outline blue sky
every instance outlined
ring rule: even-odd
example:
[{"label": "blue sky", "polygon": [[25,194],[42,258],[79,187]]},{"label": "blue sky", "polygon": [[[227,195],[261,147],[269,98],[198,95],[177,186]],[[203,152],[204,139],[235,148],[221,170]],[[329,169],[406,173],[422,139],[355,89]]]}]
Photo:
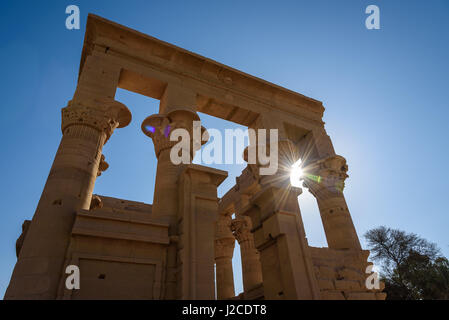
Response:
[{"label": "blue sky", "polygon": [[[449,147],[448,139],[449,63],[449,2],[444,0],[416,1],[387,0],[304,1],[109,1],[2,1],[0,15],[1,104],[0,113],[3,124],[0,128],[2,156],[0,160],[2,171],[0,190],[2,205],[0,220],[0,296],[4,295],[15,261],[15,242],[21,231],[22,221],[32,217],[41,193],[60,139],[60,110],[71,98],[75,90],[87,14],[93,13],[192,51],[248,73],[322,101],[326,108],[324,120],[337,152],[348,160],[350,178],[346,182],[345,195],[359,236],[371,228],[383,225],[416,233],[438,244],[445,255],[449,257],[447,194]],[[158,111],[158,101],[118,89],[116,99],[126,104],[133,113],[133,122],[126,128],[117,130],[103,150],[110,167],[97,181],[95,193],[151,203],[154,189],[156,159],[152,142],[140,132],[140,125],[144,118]],[[317,207],[312,196],[305,191],[299,199],[309,243],[317,247],[326,245]],[[65,7],[72,4],[78,5],[81,11],[81,29],[68,31],[65,27]],[[372,3],[378,5],[381,13],[381,30],[365,29],[365,8]],[[220,129],[232,128],[237,126],[202,114],[203,126]],[[244,166],[227,167],[231,175],[220,188],[219,196],[225,193]],[[241,291],[240,274],[236,272],[237,294]],[[235,269],[240,259],[235,259]]]}]

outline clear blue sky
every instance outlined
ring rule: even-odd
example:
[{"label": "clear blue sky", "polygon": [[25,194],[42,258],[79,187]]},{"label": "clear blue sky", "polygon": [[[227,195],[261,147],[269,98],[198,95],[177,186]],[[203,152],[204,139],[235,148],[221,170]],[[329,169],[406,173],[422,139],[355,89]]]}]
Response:
[{"label": "clear blue sky", "polygon": [[[4,125],[0,127],[2,158],[0,237],[0,297],[4,295],[15,261],[15,242],[21,231],[22,221],[32,217],[41,193],[60,139],[60,111],[74,95],[87,13],[94,13],[246,72],[322,101],[326,108],[324,120],[337,152],[348,160],[350,177],[346,182],[346,198],[359,235],[371,228],[384,225],[416,233],[438,244],[445,255],[449,256],[448,168],[449,64],[449,4],[448,0],[410,1],[395,0],[297,1],[108,1],[2,1],[0,14],[1,116]],[[140,132],[140,124],[145,117],[158,111],[157,101],[131,93],[119,90],[116,99],[126,104],[133,113],[133,122],[126,128],[117,130],[103,150],[111,168],[98,178],[95,193],[152,203],[156,163],[152,142]],[[326,246],[317,207],[310,195],[306,192],[299,199],[310,245]],[[65,7],[71,4],[79,5],[81,12],[81,29],[69,31],[65,27]],[[370,4],[379,5],[381,12],[381,30],[366,30],[365,25],[365,8]],[[225,129],[234,125],[201,114],[204,126]],[[232,166],[228,179],[219,190],[221,195],[232,185],[243,166]],[[237,272],[237,293],[241,291],[241,281]]]}]

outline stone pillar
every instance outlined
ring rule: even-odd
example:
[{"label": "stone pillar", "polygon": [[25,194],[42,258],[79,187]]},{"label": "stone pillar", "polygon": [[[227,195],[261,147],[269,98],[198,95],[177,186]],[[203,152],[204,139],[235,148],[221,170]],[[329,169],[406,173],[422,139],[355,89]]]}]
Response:
[{"label": "stone pillar", "polygon": [[[197,114],[183,111],[168,115],[162,114],[156,114],[146,118],[142,124],[142,129],[145,134],[153,139],[157,161],[157,167],[155,188],[152,212],[155,218],[159,218],[165,220],[170,223],[170,228],[174,229],[178,210],[178,205],[177,182],[180,174],[185,166],[185,164],[175,164],[171,161],[170,156],[171,148],[178,142],[174,141],[170,141],[170,135],[173,130],[180,128],[192,133],[192,122],[200,119]],[[170,230],[170,234],[176,234],[175,230]],[[194,157],[190,157],[190,162]]]},{"label": "stone pillar", "polygon": [[241,255],[242,273],[244,291],[247,292],[262,284],[262,272],[259,253],[255,247],[253,235],[251,232],[252,226],[251,220],[249,217],[240,215],[232,221],[231,227],[232,231],[240,246]]},{"label": "stone pillar", "polygon": [[344,197],[343,191],[348,169],[345,158],[339,156],[332,156],[312,163],[303,168],[304,184],[316,198],[317,200],[329,248],[336,249],[352,249],[361,250],[361,246],[351,217]]},{"label": "stone pillar", "polygon": [[227,178],[227,172],[198,165],[191,164],[187,166],[181,175],[179,182],[179,198],[178,229],[179,235],[177,267],[177,299],[194,300],[215,300],[214,257],[223,256],[218,252],[214,252],[215,224],[218,218],[218,206],[217,187]]},{"label": "stone pillar", "polygon": [[[193,122],[200,120],[196,112],[196,94],[191,92],[187,92],[183,89],[169,83],[160,102],[160,113],[150,116],[144,120],[141,127],[143,132],[153,140],[156,156],[158,161],[157,166],[156,179],[152,211],[152,215],[161,221],[169,223],[169,234],[173,240],[178,234],[178,228],[177,217],[179,210],[179,206],[178,185],[180,176],[186,166],[186,163],[177,164],[173,163],[170,157],[171,149],[179,142],[175,141],[170,141],[170,136],[173,131],[177,129],[185,129],[189,134],[190,140],[185,149],[190,158],[190,162],[193,160],[195,152],[203,144],[208,141],[201,141],[202,136],[206,130],[202,127],[198,128],[199,132],[198,137],[194,133]],[[181,295],[177,290],[177,265],[176,248],[178,245],[174,240],[170,245],[167,258],[167,270],[164,299],[175,299]]]},{"label": "stone pillar", "polygon": [[262,268],[264,293],[266,299],[274,300],[279,299],[298,300],[319,299],[319,290],[314,272],[312,261],[301,217],[297,198],[301,191],[301,189],[290,186],[290,169],[296,158],[295,145],[287,139],[280,139],[279,144],[279,166],[276,174],[269,176],[260,176],[260,190],[251,197],[249,205],[244,214],[250,217],[252,222],[255,245],[260,254],[260,260]]},{"label": "stone pillar", "polygon": [[64,281],[64,262],[66,251],[70,241],[71,231],[77,209],[84,209],[89,210],[92,194],[99,169],[102,153],[102,148],[115,129],[127,126],[131,119],[131,115],[129,111],[123,104],[108,98],[101,99],[87,99],[83,102],[70,102],[68,106],[62,110],[62,129],[63,135],[46,183],[24,243],[21,249],[9,286],[5,295],[5,299],[53,299],[57,297],[58,285],[60,281]]},{"label": "stone pillar", "polygon": [[215,235],[215,255],[216,275],[217,295],[217,299],[221,300],[233,298],[235,294],[233,271],[232,261],[235,245],[235,238],[231,231],[231,217],[228,215],[220,215],[218,221],[216,222]]},{"label": "stone pillar", "polygon": [[[182,110],[180,111],[175,111],[169,114],[156,114],[146,118],[142,124],[142,131],[153,140],[156,156],[158,161],[157,166],[155,188],[153,200],[152,214],[154,218],[159,219],[164,222],[169,223],[169,234],[172,240],[178,234],[177,225],[178,205],[179,201],[178,196],[178,180],[181,173],[185,167],[185,164],[175,164],[171,161],[170,156],[171,148],[178,142],[174,141],[170,141],[170,133],[174,130],[180,128],[184,129],[192,134],[192,122],[200,119],[196,113]],[[165,299],[176,299],[178,295],[176,292],[176,263],[176,242],[171,242],[167,258],[167,271],[165,288]],[[187,152],[191,153],[190,162],[193,158],[194,153],[189,150]]]},{"label": "stone pillar", "polygon": [[[170,223],[171,228],[175,227],[178,208],[177,182],[180,174],[185,167],[185,163],[174,164],[170,156],[172,147],[176,145],[179,141],[170,141],[170,134],[177,129],[184,129],[189,135],[190,141],[184,151],[190,155],[188,161],[192,162],[195,152],[201,147],[201,141],[194,141],[194,133],[193,122],[200,120],[198,115],[194,112],[187,110],[180,109],[171,111],[167,114],[156,114],[146,118],[142,124],[142,131],[153,140],[156,156],[158,161],[157,167],[155,188],[152,213],[156,217],[165,220]],[[199,135],[199,140],[206,130],[201,126]],[[169,233],[174,234],[175,230]],[[204,144],[207,140],[202,142]]]}]

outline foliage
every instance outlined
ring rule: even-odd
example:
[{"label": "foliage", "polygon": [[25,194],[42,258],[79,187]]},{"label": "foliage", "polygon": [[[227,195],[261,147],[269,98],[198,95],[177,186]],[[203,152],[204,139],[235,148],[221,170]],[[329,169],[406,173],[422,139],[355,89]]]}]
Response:
[{"label": "foliage", "polygon": [[392,300],[411,300],[434,299],[449,299],[449,262],[446,258],[442,256],[436,245],[414,234],[382,226],[366,232],[365,237],[374,260],[380,263],[382,268],[380,276],[385,285],[385,291],[387,294],[387,299]]}]

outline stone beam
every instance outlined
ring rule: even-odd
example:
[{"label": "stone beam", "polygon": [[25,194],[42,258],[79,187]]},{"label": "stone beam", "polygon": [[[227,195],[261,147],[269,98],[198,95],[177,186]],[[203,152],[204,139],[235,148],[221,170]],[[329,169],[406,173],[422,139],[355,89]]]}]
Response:
[{"label": "stone beam", "polygon": [[[108,57],[122,67],[122,73],[118,85],[123,88],[160,99],[166,84],[173,83],[186,88],[196,93],[200,103],[198,111],[246,125],[250,125],[260,113],[272,110],[282,114],[286,122],[299,123],[307,129],[322,125],[322,117],[324,108],[321,102],[247,74],[209,59],[94,15],[89,15],[87,25],[86,35],[81,62],[81,69],[87,61],[89,56]],[[148,85],[138,85],[145,78]]]}]

